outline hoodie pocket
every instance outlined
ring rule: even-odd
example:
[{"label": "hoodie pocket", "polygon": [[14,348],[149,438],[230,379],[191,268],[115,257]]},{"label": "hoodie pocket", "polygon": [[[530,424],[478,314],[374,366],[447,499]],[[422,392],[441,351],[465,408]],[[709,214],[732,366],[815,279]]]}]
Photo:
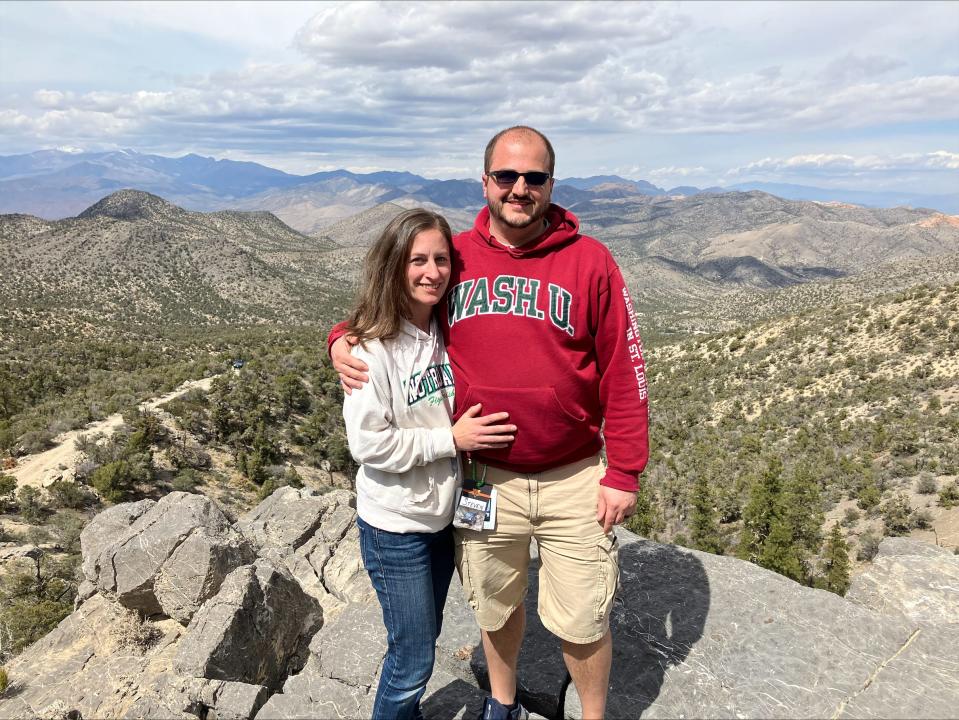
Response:
[{"label": "hoodie pocket", "polygon": [[482,403],[482,415],[504,411],[510,413],[508,422],[517,426],[514,443],[507,448],[482,452],[482,456],[517,464],[537,464],[548,458],[563,457],[590,440],[592,436],[586,412],[566,408],[553,387],[508,388],[471,385],[467,390],[463,403],[457,409],[463,410],[477,403]]},{"label": "hoodie pocket", "polygon": [[429,511],[436,502],[436,482],[432,476],[412,478],[407,475],[374,471],[364,478],[363,489],[366,495],[375,500],[376,504],[393,511],[409,511],[418,512]]}]

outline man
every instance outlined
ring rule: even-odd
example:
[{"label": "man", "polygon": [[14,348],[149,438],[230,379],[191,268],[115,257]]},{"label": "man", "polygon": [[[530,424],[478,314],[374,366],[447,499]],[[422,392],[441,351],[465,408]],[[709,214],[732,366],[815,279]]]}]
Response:
[{"label": "man", "polygon": [[[454,237],[455,256],[447,300],[441,314],[455,379],[458,414],[478,404],[490,410],[506,411],[518,430],[510,447],[473,452],[466,462],[467,481],[497,490],[496,527],[487,531],[460,530],[457,537],[457,563],[465,592],[480,624],[493,696],[485,701],[484,719],[526,717],[516,698],[516,667],[524,631],[530,537],[536,539],[541,562],[538,612],[545,627],[562,639],[564,659],[581,699],[584,718],[603,717],[611,662],[609,615],[618,580],[617,547],[611,526],[622,522],[634,511],[639,476],[647,461],[647,390],[644,363],[632,303],[617,265],[603,244],[579,233],[576,216],[550,202],[556,157],[546,136],[530,127],[516,126],[498,133],[487,146],[482,180],[487,206],[477,217],[473,229]],[[356,387],[365,380],[365,366],[352,360],[345,340],[336,340],[330,353],[345,385]],[[607,467],[598,455],[605,441]]]}]

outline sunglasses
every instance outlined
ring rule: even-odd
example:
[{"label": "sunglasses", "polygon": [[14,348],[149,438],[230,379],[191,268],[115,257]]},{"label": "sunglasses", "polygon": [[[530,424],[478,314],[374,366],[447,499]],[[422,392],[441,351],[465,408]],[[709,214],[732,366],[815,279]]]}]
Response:
[{"label": "sunglasses", "polygon": [[533,171],[520,173],[514,170],[499,170],[486,173],[499,185],[504,186],[510,186],[516,183],[520,177],[523,177],[527,186],[534,187],[544,186],[550,177],[549,172]]}]

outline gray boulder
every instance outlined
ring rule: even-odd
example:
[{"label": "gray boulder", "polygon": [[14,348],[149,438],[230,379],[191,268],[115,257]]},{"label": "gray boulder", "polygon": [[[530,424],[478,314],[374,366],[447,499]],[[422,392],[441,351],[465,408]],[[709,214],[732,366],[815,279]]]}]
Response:
[{"label": "gray boulder", "polygon": [[[613,610],[614,657],[608,708],[609,717],[665,718],[707,716],[756,718],[831,717],[948,717],[959,704],[959,675],[930,671],[917,688],[917,673],[891,671],[893,663],[915,668],[935,666],[928,648],[902,656],[915,638],[916,626],[899,615],[886,617],[831,593],[811,589],[741,561],[649,542],[621,533],[621,588]],[[571,684],[564,702],[566,718],[579,716],[579,699]],[[954,668],[956,651],[940,649],[939,662]]]},{"label": "gray boulder", "polygon": [[324,625],[311,641],[309,659],[303,670],[286,681],[282,692],[272,696],[256,716],[258,720],[266,718],[353,718],[370,716],[375,686],[386,649],[386,635],[379,603],[351,603],[333,620]]},{"label": "gray boulder", "polygon": [[312,538],[320,528],[325,516],[344,500],[340,493],[320,494],[309,488],[296,488],[285,486],[278,489],[237,522],[237,529],[254,544],[259,552],[269,549],[296,549]]},{"label": "gray boulder", "polygon": [[164,673],[154,679],[147,693],[139,697],[127,710],[123,717],[132,720],[140,718],[180,718],[187,720],[203,717],[209,720],[250,720],[265,702],[269,694],[268,690],[263,686],[234,682],[187,677],[179,677],[170,673]]},{"label": "gray boulder", "polygon": [[[194,496],[177,493],[156,504],[112,508],[86,530],[84,568],[101,586],[53,631],[6,665],[12,685],[0,699],[0,717],[28,718],[78,712],[84,717],[223,718],[369,717],[386,647],[381,612],[361,563],[351,495],[344,493],[287,492],[246,518],[250,541],[243,542],[219,513]],[[732,717],[953,718],[959,701],[959,624],[956,620],[956,557],[935,547],[901,539],[884,541],[876,560],[854,583],[847,599],[800,585],[743,561],[657,544],[620,531],[621,589],[613,607],[614,657],[609,687],[608,717]],[[438,642],[435,669],[422,705],[426,718],[473,717],[479,711],[488,681],[479,631],[454,577]],[[537,620],[537,560],[533,552],[527,608],[527,636],[521,653],[518,686],[525,705],[545,717],[578,717],[579,700],[563,665],[560,644]],[[108,599],[107,592],[126,598],[148,595],[169,616],[148,621]],[[222,583],[207,580],[243,559],[241,547],[253,548],[259,559],[231,571]],[[174,617],[186,617],[193,596],[199,606],[185,629]],[[295,498],[313,508],[305,514]]]},{"label": "gray boulder", "polygon": [[[157,677],[169,669],[177,642],[184,629],[173,620],[162,621],[154,627],[156,634],[138,633],[129,625],[136,620],[126,609],[101,595],[94,595],[44,637],[6,665],[11,685],[0,699],[0,718],[34,718],[51,716],[47,709],[58,702],[65,713],[74,710],[86,718],[104,718],[123,717],[143,695],[153,696]],[[170,712],[143,717],[175,717]]]},{"label": "gray boulder", "polygon": [[959,557],[948,550],[907,538],[886,538],[881,542],[877,555],[865,571],[852,580],[846,599],[885,614],[902,615],[917,623],[925,623],[934,625],[959,624]]},{"label": "gray boulder", "polygon": [[98,590],[116,597],[120,603],[145,615],[165,614],[186,623],[201,604],[215,593],[226,574],[238,565],[250,562],[254,556],[253,548],[234,530],[221,510],[205,496],[175,491],[164,497],[136,519],[114,542],[101,550],[96,561]]},{"label": "gray boulder", "polygon": [[253,564],[238,568],[228,575],[216,596],[206,602],[194,616],[178,649],[174,664],[174,671],[183,675],[278,687],[286,676],[304,664],[300,660],[305,640],[310,638],[322,620],[321,609],[314,599],[306,595],[285,569],[262,557]]},{"label": "gray boulder", "polygon": [[223,528],[215,536],[198,528],[184,540],[161,566],[156,577],[154,588],[155,595],[164,613],[186,625],[205,599],[215,595],[225,577],[236,568],[251,563],[255,560],[255,554],[250,544],[231,528]]},{"label": "gray boulder", "polygon": [[355,496],[343,489],[321,494],[309,488],[282,487],[276,491],[237,523],[236,527],[256,546],[261,557],[268,557],[285,566],[305,591],[317,599],[327,612],[337,612],[346,602],[368,600],[374,593],[360,559],[355,519]]},{"label": "gray boulder", "polygon": [[138,502],[118,504],[97,514],[82,531],[80,537],[82,561],[81,569],[87,581],[95,583],[100,575],[101,554],[109,547],[117,542],[118,538],[126,536],[132,524],[156,504],[154,500],[143,500]]}]

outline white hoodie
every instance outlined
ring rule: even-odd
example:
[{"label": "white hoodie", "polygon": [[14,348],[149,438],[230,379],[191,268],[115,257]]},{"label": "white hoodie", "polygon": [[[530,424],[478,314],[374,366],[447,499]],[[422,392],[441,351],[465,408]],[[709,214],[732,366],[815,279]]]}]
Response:
[{"label": "white hoodie", "polygon": [[360,466],[356,477],[357,513],[364,521],[377,528],[393,532],[437,532],[451,523],[459,474],[459,463],[451,428],[454,397],[453,375],[441,335],[434,317],[429,335],[405,320],[398,337],[387,340],[372,340],[352,348],[352,354],[368,363],[370,381],[362,388],[345,397],[343,411],[351,453]]}]

